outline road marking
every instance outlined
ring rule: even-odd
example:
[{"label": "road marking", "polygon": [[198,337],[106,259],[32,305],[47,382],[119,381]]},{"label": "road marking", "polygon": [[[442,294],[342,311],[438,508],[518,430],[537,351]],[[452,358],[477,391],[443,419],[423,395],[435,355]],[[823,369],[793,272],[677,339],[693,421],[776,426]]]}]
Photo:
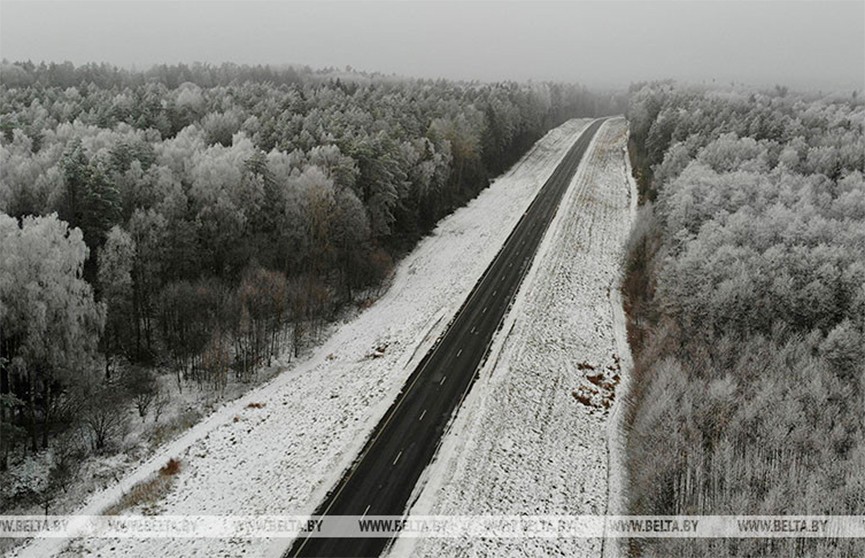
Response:
[{"label": "road marking", "polygon": [[447,378],[446,376],[443,376],[442,380],[440,381],[440,385],[443,385],[445,382]]},{"label": "road marking", "polygon": [[482,314],[486,314],[485,313],[487,309],[487,307],[484,307],[482,311]]},{"label": "road marking", "polygon": [[425,408],[419,418],[419,421],[422,421],[427,411]]},{"label": "road marking", "polygon": [[[389,410],[382,422],[377,425],[376,435],[364,445],[358,460],[346,476],[339,480],[336,492],[329,500],[322,515],[326,515],[335,504],[358,470],[357,465],[369,457],[381,436],[387,429],[405,402],[412,391],[424,375],[432,358],[443,345],[435,345],[431,351],[425,364],[415,371],[413,380],[401,394],[396,402]],[[578,142],[582,151],[577,159],[568,165],[568,175],[576,172],[588,146],[593,138],[586,135],[592,127],[589,127],[581,132]],[[534,208],[540,207],[539,199],[546,190],[553,191],[544,185],[539,191],[526,212],[527,213]],[[464,304],[465,307],[478,298],[479,290],[473,290]],[[299,554],[312,537],[305,536],[296,552]],[[526,222],[517,223],[517,231],[525,235]],[[553,172],[557,176],[564,172],[561,168],[564,162],[560,161]],[[579,150],[576,145],[571,148],[566,157],[578,157],[574,154]],[[595,121],[598,125],[592,132],[592,137],[604,120],[600,119]],[[527,262],[523,261],[520,268],[524,268]],[[493,262],[499,261],[500,253]],[[479,367],[475,372],[474,377],[478,374]],[[512,267],[512,262],[509,262],[508,267]],[[526,245],[525,238],[521,244]],[[465,397],[467,390],[463,395]]]},{"label": "road marking", "polygon": [[400,451],[397,455],[393,463],[393,465],[396,465],[403,452],[401,449]]},{"label": "road marking", "polygon": [[361,517],[364,517],[367,513],[371,506],[371,504],[368,504],[365,509]]},{"label": "road marking", "polygon": [[494,290],[492,294],[493,297],[496,296],[497,292],[497,290]]},{"label": "road marking", "polygon": [[462,348],[460,348],[456,356],[458,357],[460,356],[462,352]]},{"label": "road marking", "polygon": [[476,328],[477,327],[473,326],[470,331],[470,334],[474,334],[476,329]]}]

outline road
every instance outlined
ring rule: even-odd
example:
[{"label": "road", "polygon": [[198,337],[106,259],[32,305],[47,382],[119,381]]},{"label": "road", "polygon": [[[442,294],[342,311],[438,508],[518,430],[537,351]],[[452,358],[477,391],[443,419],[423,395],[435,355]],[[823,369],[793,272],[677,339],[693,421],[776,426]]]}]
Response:
[{"label": "road", "polygon": [[[594,122],[582,133],[540,190],[468,297],[443,335],[410,376],[399,396],[375,429],[355,462],[313,515],[401,516],[405,511],[415,484],[435,454],[447,424],[472,385],[490,347],[491,342],[516,294],[548,226],[555,214],[589,144],[602,123],[602,119]],[[301,538],[296,539],[285,556],[378,556],[390,541],[384,538]]]}]

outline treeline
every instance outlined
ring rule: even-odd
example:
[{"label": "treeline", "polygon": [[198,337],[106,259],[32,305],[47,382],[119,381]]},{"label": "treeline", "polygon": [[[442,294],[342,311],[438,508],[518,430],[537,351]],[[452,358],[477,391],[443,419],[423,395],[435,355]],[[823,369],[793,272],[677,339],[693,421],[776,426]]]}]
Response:
[{"label": "treeline", "polygon": [[115,404],[126,410],[134,402],[143,418],[163,397],[153,370],[171,368],[178,390],[193,385],[218,393],[228,382],[253,380],[259,367],[280,352],[294,352],[340,308],[381,283],[397,258],[448,213],[487,186],[489,178],[515,162],[546,130],[569,118],[617,111],[617,98],[595,95],[578,86],[551,84],[487,84],[395,79],[343,71],[235,66],[159,66],[140,73],[102,65],[3,63],[0,75],[0,398],[0,469],[7,468],[9,457],[47,447],[54,434],[81,427],[98,452],[110,445],[114,422],[104,411]]},{"label": "treeline", "polygon": [[[629,245],[623,289],[631,323],[629,333],[636,357],[633,388],[627,412],[628,512],[633,514],[688,515],[862,515],[865,511],[865,433],[862,410],[865,403],[865,183],[865,106],[858,98],[807,99],[780,88],[767,92],[712,91],[656,82],[633,91],[629,109],[631,152],[643,202]],[[677,541],[654,539],[632,543],[633,553],[650,556],[861,556],[862,542],[832,539],[730,539]]]}]

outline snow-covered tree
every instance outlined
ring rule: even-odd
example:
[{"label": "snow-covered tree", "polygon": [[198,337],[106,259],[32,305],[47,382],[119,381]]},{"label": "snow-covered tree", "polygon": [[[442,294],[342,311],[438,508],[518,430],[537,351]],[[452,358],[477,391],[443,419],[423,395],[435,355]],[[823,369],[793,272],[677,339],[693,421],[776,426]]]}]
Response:
[{"label": "snow-covered tree", "polygon": [[[72,229],[53,214],[46,217],[25,217],[20,226],[6,214],[0,214],[0,320],[0,346],[3,352],[3,373],[17,377],[27,385],[25,397],[32,451],[36,451],[38,435],[41,429],[41,446],[47,447],[49,426],[63,384],[89,372],[104,322],[104,308],[94,301],[92,288],[82,277],[83,264],[89,253],[79,229]],[[41,427],[35,424],[41,416]]]}]

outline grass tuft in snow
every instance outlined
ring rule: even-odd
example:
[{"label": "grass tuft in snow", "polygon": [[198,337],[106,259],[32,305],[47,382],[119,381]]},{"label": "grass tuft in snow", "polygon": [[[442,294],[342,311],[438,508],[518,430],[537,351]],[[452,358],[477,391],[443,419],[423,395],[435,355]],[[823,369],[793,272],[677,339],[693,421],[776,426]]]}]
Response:
[{"label": "grass tuft in snow", "polygon": [[172,457],[155,475],[135,485],[130,491],[123,495],[117,503],[104,510],[103,515],[119,515],[128,510],[138,507],[142,507],[142,512],[146,514],[150,511],[150,507],[167,495],[170,490],[175,478],[181,470],[181,461]]}]

